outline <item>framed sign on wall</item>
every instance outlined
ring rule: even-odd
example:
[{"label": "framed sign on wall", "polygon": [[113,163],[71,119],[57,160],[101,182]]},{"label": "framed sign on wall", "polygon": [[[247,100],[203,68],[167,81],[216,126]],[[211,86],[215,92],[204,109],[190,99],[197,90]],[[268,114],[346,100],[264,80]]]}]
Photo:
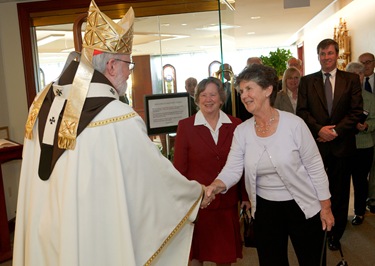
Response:
[{"label": "framed sign on wall", "polygon": [[188,93],[170,93],[168,94],[158,94],[148,95],[144,96],[145,114],[147,130],[149,135],[153,135],[174,133],[177,131],[177,127],[179,120],[186,118],[190,115],[189,102],[191,98]]}]

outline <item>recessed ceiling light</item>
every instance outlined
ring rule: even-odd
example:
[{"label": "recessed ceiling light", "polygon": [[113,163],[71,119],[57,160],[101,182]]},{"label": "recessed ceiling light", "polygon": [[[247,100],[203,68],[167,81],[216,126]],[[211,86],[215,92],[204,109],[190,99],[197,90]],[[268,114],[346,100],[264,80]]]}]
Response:
[{"label": "recessed ceiling light", "polygon": [[260,19],[262,17],[258,16],[252,16],[251,19],[256,20],[256,19]]},{"label": "recessed ceiling light", "polygon": [[256,33],[254,32],[248,32],[247,35],[254,35]]},{"label": "recessed ceiling light", "polygon": [[[218,31],[220,29],[219,25],[215,25],[214,23],[214,25],[210,24],[210,26],[206,26],[201,28],[196,28],[196,30],[201,30],[214,31]],[[222,24],[221,27],[222,30],[235,28],[239,28],[241,26],[229,25]]]},{"label": "recessed ceiling light", "polygon": [[182,24],[180,25],[182,26],[187,26],[189,24],[184,23]]}]

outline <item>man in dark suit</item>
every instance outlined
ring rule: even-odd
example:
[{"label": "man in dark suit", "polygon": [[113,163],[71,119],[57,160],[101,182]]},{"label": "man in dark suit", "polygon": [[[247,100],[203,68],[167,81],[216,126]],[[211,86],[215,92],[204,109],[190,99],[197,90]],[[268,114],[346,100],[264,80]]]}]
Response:
[{"label": "man in dark suit", "polygon": [[185,88],[187,92],[188,92],[190,96],[189,107],[190,111],[190,115],[193,115],[197,113],[198,109],[194,99],[195,89],[197,85],[197,79],[193,78],[195,77],[190,77],[185,80]]},{"label": "man in dark suit", "polygon": [[375,65],[375,58],[373,54],[366,52],[368,53],[364,53],[359,56],[358,61],[362,63],[365,67],[364,76],[365,74],[363,85],[365,90],[366,88],[366,81],[367,79],[370,86],[369,87],[372,93],[375,93],[375,75],[374,71]]},{"label": "man in dark suit", "polygon": [[[363,89],[367,90],[375,94],[375,75],[374,71],[375,65],[375,59],[374,54],[366,52],[366,53],[361,54],[358,59],[358,61],[362,63],[365,67],[364,76],[365,74],[363,85]],[[375,161],[374,159],[370,173],[369,180],[368,196],[367,205],[371,213],[375,213]],[[373,133],[373,138],[375,141],[375,136]]]},{"label": "man in dark suit", "polygon": [[297,111],[297,115],[304,119],[316,141],[319,149],[328,175],[330,186],[332,209],[335,219],[335,225],[329,235],[328,242],[328,247],[332,250],[338,250],[340,246],[340,240],[345,230],[348,217],[348,211],[350,191],[351,159],[356,149],[355,138],[356,131],[355,127],[361,115],[363,106],[359,76],[355,74],[337,70],[337,61],[339,54],[339,46],[333,39],[325,39],[318,44],[317,49],[321,70],[317,72],[301,78],[298,94]]},{"label": "man in dark suit", "polygon": [[224,113],[231,115],[235,115],[233,114],[232,103],[233,105],[232,98],[232,89],[233,91],[232,85],[232,81],[234,74],[232,68],[229,64],[225,63],[225,64],[221,65],[219,69],[216,73],[217,77],[222,81],[224,90],[226,95],[226,100],[223,105],[221,109]]},{"label": "man in dark suit", "polygon": [[[247,111],[241,100],[239,92],[234,88],[232,83],[234,78],[234,74],[232,68],[229,64],[223,64],[220,68],[216,73],[219,79],[222,80],[223,84],[224,91],[226,92],[226,100],[223,105],[221,109],[224,113],[228,114],[241,119],[243,121],[244,121],[252,117],[252,114]],[[222,75],[224,78],[223,80]]]}]

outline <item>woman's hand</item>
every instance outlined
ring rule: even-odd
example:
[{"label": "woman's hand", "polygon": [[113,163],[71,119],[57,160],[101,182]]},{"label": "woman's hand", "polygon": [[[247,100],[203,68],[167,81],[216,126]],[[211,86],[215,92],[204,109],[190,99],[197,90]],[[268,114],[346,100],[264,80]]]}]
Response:
[{"label": "woman's hand", "polygon": [[215,194],[211,192],[209,193],[210,195],[208,196],[208,189],[213,189],[209,187],[211,186],[205,187],[207,186],[202,185],[204,190],[204,196],[200,206],[202,209],[207,207],[215,198]]},{"label": "woman's hand", "polygon": [[360,131],[362,132],[363,131],[367,130],[368,126],[368,125],[365,121],[363,124],[359,123],[357,123],[356,128]]},{"label": "woman's hand", "polygon": [[331,203],[329,199],[327,200],[320,201],[321,203],[321,209],[320,216],[322,224],[322,229],[324,230],[331,231],[331,230],[334,225],[334,217],[331,210]]},{"label": "woman's hand", "polygon": [[248,211],[251,207],[251,202],[249,201],[242,201],[240,208],[243,209],[243,207],[246,207],[246,211]]},{"label": "woman's hand", "polygon": [[226,188],[225,184],[220,180],[219,179],[215,179],[209,186],[205,187],[204,186],[205,193],[204,197],[202,201],[201,206],[202,209],[207,207],[215,198],[215,195],[225,190]]}]

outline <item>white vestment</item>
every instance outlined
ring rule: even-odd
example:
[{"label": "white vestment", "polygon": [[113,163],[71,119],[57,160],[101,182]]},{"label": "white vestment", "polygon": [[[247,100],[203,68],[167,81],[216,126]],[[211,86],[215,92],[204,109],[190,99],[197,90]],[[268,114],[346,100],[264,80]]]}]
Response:
[{"label": "white vestment", "polygon": [[[25,139],[17,210],[13,262],[14,266],[134,266],[145,265],[151,257],[150,265],[172,266],[187,265],[195,219],[200,205],[201,185],[182,176],[149,139],[143,120],[137,115],[126,117],[134,112],[132,108],[117,100],[112,100],[77,137],[75,150],[66,150],[58,160],[48,180],[44,181],[39,178],[38,173],[39,160],[41,151],[38,130],[38,119],[34,125],[32,140]],[[96,120],[102,123],[93,124]]]}]

